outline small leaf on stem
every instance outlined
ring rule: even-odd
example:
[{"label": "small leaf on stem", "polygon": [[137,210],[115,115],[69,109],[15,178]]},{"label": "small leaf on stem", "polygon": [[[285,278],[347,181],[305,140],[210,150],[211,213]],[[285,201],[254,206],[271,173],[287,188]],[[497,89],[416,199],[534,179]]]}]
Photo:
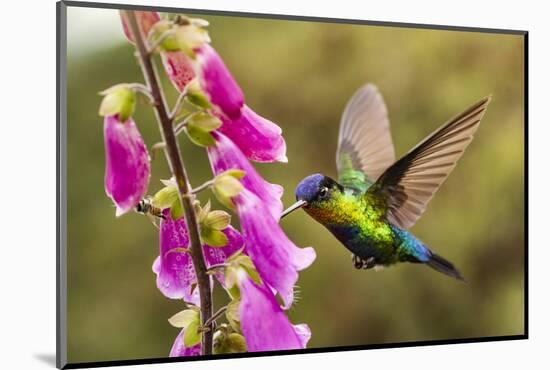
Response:
[{"label": "small leaf on stem", "polygon": [[200,316],[198,309],[188,309],[179,312],[174,315],[170,318],[168,320],[171,325],[177,328],[187,328],[190,324],[194,322],[198,323]]},{"label": "small leaf on stem", "polygon": [[192,125],[187,124],[185,131],[190,140],[195,144],[201,146],[206,147],[215,145],[215,140],[209,132],[204,130],[199,127]]}]

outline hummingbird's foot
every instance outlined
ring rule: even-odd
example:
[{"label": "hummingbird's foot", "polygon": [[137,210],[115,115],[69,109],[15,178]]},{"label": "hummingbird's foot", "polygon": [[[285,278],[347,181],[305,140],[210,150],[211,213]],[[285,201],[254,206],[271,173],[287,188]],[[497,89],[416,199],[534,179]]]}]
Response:
[{"label": "hummingbird's foot", "polygon": [[371,256],[365,262],[364,260],[364,264],[363,269],[370,269],[376,266],[376,260],[375,258]]},{"label": "hummingbird's foot", "polygon": [[375,258],[371,256],[365,260],[358,256],[354,254],[352,254],[352,260],[355,268],[358,269],[370,269],[376,266],[376,262]]},{"label": "hummingbird's foot", "polygon": [[364,264],[362,259],[356,255],[354,254],[352,254],[352,261],[356,269],[362,269]]}]

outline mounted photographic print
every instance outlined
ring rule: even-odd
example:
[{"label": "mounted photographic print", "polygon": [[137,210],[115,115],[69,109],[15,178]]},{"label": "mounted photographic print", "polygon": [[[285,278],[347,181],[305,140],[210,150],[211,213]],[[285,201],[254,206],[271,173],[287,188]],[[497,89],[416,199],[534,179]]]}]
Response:
[{"label": "mounted photographic print", "polygon": [[58,368],[199,360],[527,338],[526,225],[526,32],[304,17],[66,2],[58,3],[58,356]]}]

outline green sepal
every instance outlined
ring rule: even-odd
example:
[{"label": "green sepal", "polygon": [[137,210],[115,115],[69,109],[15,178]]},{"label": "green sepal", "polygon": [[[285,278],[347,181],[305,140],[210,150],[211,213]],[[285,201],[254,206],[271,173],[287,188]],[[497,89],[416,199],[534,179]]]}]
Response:
[{"label": "green sepal", "polygon": [[192,347],[200,343],[202,335],[199,331],[199,329],[200,325],[198,321],[197,322],[193,322],[188,325],[185,329],[183,340],[184,346],[188,348]]},{"label": "green sepal", "polygon": [[[174,23],[169,20],[162,20],[157,22],[151,30],[150,37],[150,44],[155,43],[164,33],[168,31],[174,27]],[[165,51],[179,51],[179,43],[174,35],[170,35],[165,38],[159,46],[159,48]]]},{"label": "green sepal", "polygon": [[191,58],[195,59],[196,55],[194,51],[195,49],[199,48],[205,44],[210,42],[210,38],[208,34],[208,31],[199,26],[195,24],[185,24],[187,25],[182,25],[176,28],[174,37],[178,45],[178,49],[184,53]]},{"label": "green sepal", "polygon": [[227,305],[225,314],[228,321],[228,322],[235,331],[240,332],[241,330],[240,325],[239,308],[240,304],[240,300],[233,300]]},{"label": "green sepal", "polygon": [[220,210],[215,210],[206,214],[202,221],[204,227],[209,228],[216,230],[223,230],[229,226],[231,221],[231,215],[224,211]]},{"label": "green sepal", "polygon": [[198,112],[194,114],[189,118],[188,125],[195,126],[206,132],[210,132],[218,128],[222,125],[222,121],[218,118],[208,113],[204,112]]},{"label": "green sepal", "polygon": [[233,209],[234,205],[231,198],[237,195],[242,191],[244,187],[237,178],[230,174],[226,174],[227,171],[215,177],[213,184],[212,190],[217,199],[223,204],[227,207]]},{"label": "green sepal", "polygon": [[202,227],[200,232],[202,241],[206,244],[212,247],[222,247],[228,245],[228,239],[226,235],[221,231],[210,228]]},{"label": "green sepal", "polygon": [[209,132],[204,130],[199,127],[192,125],[186,125],[185,131],[190,140],[195,144],[204,147],[212,146],[215,145],[215,140]]},{"label": "green sepal", "polygon": [[258,284],[261,284],[261,279],[250,257],[242,253],[243,247],[225,260],[228,265],[226,272],[226,278],[225,283],[226,287],[231,287],[238,282],[238,269],[244,269],[251,279]]},{"label": "green sepal", "polygon": [[195,78],[191,81],[190,81],[186,88],[187,96],[187,101],[196,106],[207,110],[213,108],[207,96],[201,88],[197,78]]},{"label": "green sepal", "polygon": [[177,328],[187,328],[190,324],[194,322],[199,323],[200,319],[200,314],[197,308],[191,308],[179,312],[175,314],[170,318],[168,320],[171,325]]},{"label": "green sepal", "polygon": [[253,263],[249,257],[245,255],[240,255],[235,259],[235,263],[242,267],[253,281],[258,284],[261,284],[261,279]]},{"label": "green sepal", "polygon": [[236,333],[230,333],[227,337],[225,341],[226,345],[224,346],[229,349],[228,353],[242,353],[247,352],[247,348],[245,339],[243,335]]},{"label": "green sepal", "polygon": [[152,203],[156,208],[164,209],[172,206],[173,203],[178,200],[178,189],[174,186],[166,186],[160,190],[153,196]]},{"label": "green sepal", "polygon": [[170,214],[173,221],[177,220],[183,216],[184,212],[183,207],[178,197],[172,204],[170,208]]},{"label": "green sepal", "polygon": [[227,291],[230,297],[235,300],[240,300],[240,290],[238,286],[238,285],[234,284],[231,288],[226,288]]},{"label": "green sepal", "polygon": [[109,116],[117,114],[120,122],[124,122],[133,115],[136,105],[136,95],[134,91],[129,88],[127,84],[117,84],[99,93],[104,96],[99,109],[99,116]]},{"label": "green sepal", "polygon": [[243,170],[239,169],[229,169],[219,174],[218,176],[230,176],[234,178],[239,180],[243,178],[246,174],[247,173]]}]

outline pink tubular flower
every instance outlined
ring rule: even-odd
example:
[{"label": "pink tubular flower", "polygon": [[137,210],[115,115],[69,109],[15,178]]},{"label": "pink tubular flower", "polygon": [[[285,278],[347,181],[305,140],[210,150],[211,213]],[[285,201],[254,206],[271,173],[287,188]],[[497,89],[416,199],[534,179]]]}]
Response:
[{"label": "pink tubular flower", "polygon": [[185,330],[182,330],[178,335],[175,340],[172,347],[170,352],[169,357],[195,356],[200,355],[201,347],[200,343],[192,347],[188,348],[184,346],[183,338]]},{"label": "pink tubular flower", "polygon": [[293,326],[279,305],[269,288],[264,285],[260,286],[253,282],[245,272],[241,270],[239,273],[239,285],[241,296],[241,300],[239,308],[240,323],[247,347],[248,352],[293,349],[301,349],[305,348],[311,336],[311,332],[308,326],[304,324]]},{"label": "pink tubular flower", "polygon": [[265,212],[264,202],[251,192],[245,189],[240,194],[233,198],[240,218],[241,228],[247,248],[247,252],[253,262],[263,281],[276,290],[281,295],[285,309],[290,307],[294,299],[294,286],[298,278],[298,271],[305,269],[315,260],[316,254],[313,247],[299,248],[288,238],[275,219]]},{"label": "pink tubular flower", "polygon": [[[160,16],[157,12],[139,11],[135,11],[136,16],[138,24],[141,30],[144,37],[146,37],[154,24],[160,20]],[[120,15],[124,33],[129,42],[134,43],[134,41],[128,26],[127,20],[124,12],[120,11]]]},{"label": "pink tubular flower", "polygon": [[172,52],[162,52],[161,55],[162,61],[166,72],[169,78],[175,87],[180,93],[183,92],[188,83],[195,77],[195,73],[193,67],[191,59],[182,52],[178,51]]},{"label": "pink tubular flower", "polygon": [[234,143],[224,135],[218,132],[211,132],[217,144],[208,148],[208,155],[213,171],[216,175],[230,169],[239,169],[244,171],[245,175],[241,181],[245,188],[253,193],[263,201],[265,209],[270,213],[272,217],[278,220],[282,211],[283,207],[282,203],[280,199],[284,189],[279,185],[269,183],[260,176],[244,155]]},{"label": "pink tubular flower", "polygon": [[218,106],[223,113],[231,119],[237,119],[241,114],[241,109],[244,103],[244,96],[240,88],[228,70],[220,56],[217,53],[209,44],[206,44],[195,50],[197,57],[197,66],[196,70],[200,80],[200,84],[209,97],[212,104]]},{"label": "pink tubular flower", "polygon": [[[169,209],[167,209],[162,212],[167,219],[161,221],[160,230],[160,254],[153,263],[152,269],[157,275],[157,287],[166,297],[174,299],[182,299],[187,302],[199,305],[198,294],[198,290],[193,290],[193,284],[196,278],[191,259],[188,253],[174,251],[170,252],[174,248],[189,248],[189,239],[186,225],[183,217],[175,221],[171,220]],[[233,254],[243,246],[243,240],[240,234],[233,227],[229,226],[223,231],[228,238],[228,244],[223,247],[214,248],[207,245],[202,245],[207,267],[225,262],[226,258]],[[223,285],[223,278],[220,280]]]},{"label": "pink tubular flower", "polygon": [[124,122],[120,122],[117,115],[104,117],[104,136],[106,163],[105,178],[104,182],[106,194],[112,199],[116,206],[116,213],[117,217],[134,208],[146,193],[148,187],[150,175],[150,166],[148,152],[142,137],[134,121],[130,118]]},{"label": "pink tubular flower", "polygon": [[260,162],[272,162],[274,161],[287,162],[286,151],[286,144],[280,127],[274,123],[258,115],[246,105],[244,105],[239,118],[232,120],[221,115],[218,117],[222,120],[223,124],[218,130],[230,139],[237,145],[248,159]]}]

